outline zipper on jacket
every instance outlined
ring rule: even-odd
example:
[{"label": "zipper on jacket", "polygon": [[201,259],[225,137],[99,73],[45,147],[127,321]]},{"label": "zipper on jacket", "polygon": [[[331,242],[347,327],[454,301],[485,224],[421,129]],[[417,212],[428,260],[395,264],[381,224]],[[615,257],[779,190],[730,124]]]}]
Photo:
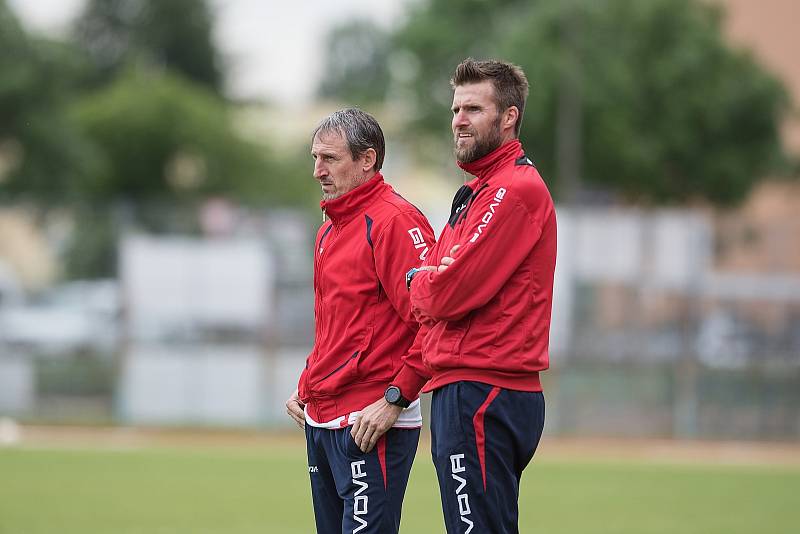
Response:
[{"label": "zipper on jacket", "polygon": [[[328,249],[336,243],[336,239],[339,233],[339,229],[332,222],[328,229],[324,233],[315,251],[315,269],[314,273],[315,283],[315,335],[317,339],[321,339],[324,335],[320,318],[323,307],[322,303],[325,294],[324,285],[323,265],[327,256],[330,254]],[[319,252],[321,247],[324,252]]]},{"label": "zipper on jacket", "polygon": [[357,357],[360,351],[357,351],[343,363],[336,368],[323,378],[318,381],[321,382],[329,378],[333,375],[338,372],[346,366],[349,362]]},{"label": "zipper on jacket", "polygon": [[[330,228],[325,231],[315,252],[317,256],[316,273],[320,273],[320,278],[318,286],[322,294],[322,267],[326,257],[330,255],[329,248],[336,244],[336,239],[340,233],[338,228],[332,222]],[[321,247],[322,252],[319,251]]]},{"label": "zipper on jacket", "polygon": [[[324,251],[326,240],[329,234],[335,228],[332,222],[324,232],[318,244],[315,239],[314,248],[314,270],[313,274],[314,284],[314,306],[315,328],[315,338],[321,338],[321,326],[320,317],[322,308],[321,301],[322,300],[321,281],[322,277],[321,272],[321,265],[323,258],[320,252],[321,247]],[[314,349],[306,360],[306,370],[310,369],[317,359],[315,356],[316,352]]]}]

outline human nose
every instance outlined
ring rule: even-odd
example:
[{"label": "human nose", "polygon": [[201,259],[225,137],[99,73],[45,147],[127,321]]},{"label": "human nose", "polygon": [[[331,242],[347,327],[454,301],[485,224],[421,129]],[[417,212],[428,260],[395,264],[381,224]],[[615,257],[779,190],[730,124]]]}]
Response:
[{"label": "human nose", "polygon": [[469,126],[469,122],[465,112],[460,110],[453,115],[452,124],[452,128],[455,132],[457,129]]},{"label": "human nose", "polygon": [[322,178],[328,174],[327,170],[324,165],[324,163],[321,158],[316,158],[314,165],[314,169],[313,176],[318,180]]}]

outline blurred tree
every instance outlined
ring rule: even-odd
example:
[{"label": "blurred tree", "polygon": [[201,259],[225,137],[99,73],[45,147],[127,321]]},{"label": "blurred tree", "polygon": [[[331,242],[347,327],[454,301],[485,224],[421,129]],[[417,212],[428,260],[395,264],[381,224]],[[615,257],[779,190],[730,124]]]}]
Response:
[{"label": "blurred tree", "polygon": [[[703,199],[721,205],[737,202],[782,159],[778,127],[788,104],[782,85],[745,53],[728,47],[721,33],[721,14],[717,6],[693,0],[497,0],[433,0],[413,6],[406,22],[392,35],[389,53],[373,47],[373,59],[361,58],[360,64],[371,64],[386,81],[372,85],[366,100],[377,101],[407,96],[409,135],[423,151],[435,139],[449,139],[447,113],[452,95],[448,82],[455,65],[468,55],[478,58],[501,57],[521,65],[527,73],[531,87],[521,138],[559,197],[573,199],[586,189],[609,191],[624,198],[653,203],[672,203]],[[398,78],[392,69],[398,56],[414,67]],[[328,93],[347,98],[348,83],[325,87]]]},{"label": "blurred tree", "polygon": [[367,21],[356,20],[335,28],[326,38],[327,59],[319,92],[320,96],[327,97],[333,96],[346,98],[350,102],[358,104],[368,102],[377,95],[384,95],[388,89],[387,63],[390,43],[388,34]]},{"label": "blurred tree", "polygon": [[213,43],[213,17],[206,0],[90,0],[75,25],[74,35],[81,48],[86,51],[95,68],[95,81],[100,83],[108,81],[132,62],[144,64],[149,67],[174,71],[219,93],[222,89],[223,78],[219,57]]},{"label": "blurred tree", "polygon": [[262,149],[241,138],[234,130],[227,105],[211,93],[200,87],[168,73],[154,75],[134,69],[118,77],[111,85],[84,96],[73,105],[73,116],[87,137],[99,148],[104,156],[104,172],[83,177],[80,189],[89,200],[125,199],[134,201],[191,199],[214,194],[247,192],[246,197],[259,189],[249,185],[255,180],[261,186],[269,185],[260,182],[266,173],[268,162]]},{"label": "blurred tree", "polygon": [[83,70],[79,54],[68,45],[31,38],[24,31],[4,0],[0,0],[0,107],[0,196],[18,198],[22,197],[45,205],[64,201],[71,191],[71,185],[83,172],[89,172],[96,164],[96,154],[65,113],[65,107]]},{"label": "blurred tree", "polygon": [[91,0],[77,26],[78,44],[45,41],[28,37],[4,1],[0,2],[0,198],[25,199],[43,215],[54,205],[65,209],[74,224],[66,255],[68,277],[113,276],[119,222],[134,223],[150,231],[189,230],[198,222],[192,211],[209,196],[226,197],[247,206],[282,205],[309,205],[316,196],[306,165],[296,165],[297,154],[278,154],[239,135],[234,121],[235,108],[220,96],[222,78],[211,37],[211,14],[204,0]]},{"label": "blurred tree", "polygon": [[[524,133],[532,140],[555,139],[555,147],[542,154],[542,164],[557,168],[559,179],[570,178],[562,172],[571,163],[565,158],[579,159],[580,179],[590,187],[604,187],[643,202],[671,203],[702,199],[724,206],[742,200],[755,182],[774,169],[781,155],[779,124],[787,103],[781,84],[744,53],[730,49],[721,33],[721,13],[713,6],[688,0],[607,0],[603,2],[578,2],[532,12],[513,29],[502,51],[514,60],[531,66],[534,92],[538,81],[546,97],[533,100]],[[571,152],[560,128],[569,128],[564,110],[565,82],[576,88],[581,127],[575,151]],[[526,60],[523,50],[543,50],[542,60]],[[568,193],[578,188],[574,182],[563,188]]]},{"label": "blurred tree", "polygon": [[230,198],[245,206],[304,204],[313,190],[313,180],[297,177],[305,169],[291,168],[265,147],[250,142],[237,133],[229,106],[210,91],[169,73],[156,74],[132,69],[119,76],[111,85],[83,97],[74,104],[71,115],[85,136],[98,148],[103,157],[99,172],[83,174],[76,187],[81,193],[89,209],[79,212],[78,231],[82,239],[74,244],[80,252],[70,255],[70,273],[83,276],[113,273],[115,259],[112,244],[116,233],[107,229],[120,221],[135,222],[137,226],[151,232],[174,231],[196,231],[197,220],[192,214],[205,199],[214,196]]}]

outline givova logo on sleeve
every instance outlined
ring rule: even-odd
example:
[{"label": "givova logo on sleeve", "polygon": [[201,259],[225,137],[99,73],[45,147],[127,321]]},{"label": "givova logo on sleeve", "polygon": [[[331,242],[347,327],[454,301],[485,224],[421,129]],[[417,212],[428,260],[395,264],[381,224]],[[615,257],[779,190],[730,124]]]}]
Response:
[{"label": "givova logo on sleeve", "polygon": [[428,252],[429,248],[423,236],[419,227],[417,227],[407,230],[412,239],[415,249],[424,249],[419,257],[420,260],[424,260]]},{"label": "givova logo on sleeve", "polygon": [[506,193],[506,189],[501,187],[497,191],[491,204],[490,202],[489,208],[481,219],[481,222],[478,226],[476,231],[470,241],[470,243],[474,243],[482,233],[483,229],[487,226],[488,222],[492,219],[496,209],[502,201]]}]

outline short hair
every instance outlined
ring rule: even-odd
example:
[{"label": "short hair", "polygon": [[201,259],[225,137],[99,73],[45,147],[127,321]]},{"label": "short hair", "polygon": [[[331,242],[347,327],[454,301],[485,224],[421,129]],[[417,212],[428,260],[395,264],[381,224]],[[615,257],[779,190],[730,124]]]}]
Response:
[{"label": "short hair", "polygon": [[334,132],[345,137],[349,149],[354,160],[362,155],[370,148],[374,149],[376,153],[376,158],[373,169],[378,172],[383,164],[385,153],[385,141],[383,132],[377,120],[371,115],[357,108],[347,108],[335,112],[321,121],[312,133],[312,142],[318,135]]},{"label": "short hair", "polygon": [[452,88],[466,84],[479,83],[487,80],[491,81],[495,90],[495,102],[500,112],[504,111],[512,106],[518,107],[519,115],[515,127],[515,136],[519,136],[525,105],[529,91],[529,84],[525,74],[521,67],[508,62],[496,60],[476,60],[470,57],[462,61],[457,67],[450,81]]}]

